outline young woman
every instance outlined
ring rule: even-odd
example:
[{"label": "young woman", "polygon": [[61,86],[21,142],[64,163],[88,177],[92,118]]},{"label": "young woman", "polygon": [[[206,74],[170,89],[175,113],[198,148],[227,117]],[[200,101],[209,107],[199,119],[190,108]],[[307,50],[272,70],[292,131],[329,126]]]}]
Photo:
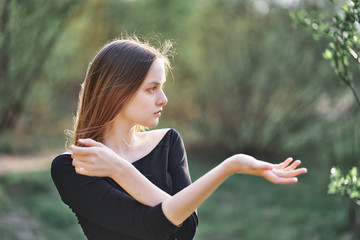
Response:
[{"label": "young woman", "polygon": [[245,154],[237,154],[226,159],[195,182],[191,183],[185,149],[181,137],[175,129],[163,129],[148,131],[140,131],[144,127],[157,127],[163,107],[168,102],[163,90],[169,63],[166,53],[169,47],[165,47],[162,51],[133,39],[114,40],[103,47],[95,57],[88,70],[80,95],[71,152],[59,155],[53,161],[51,169],[52,177],[62,199],[75,213],[82,228],[88,239],[120,240],[151,239],[157,240],[166,239],[193,239],[198,223],[196,210],[206,199],[226,178],[235,173],[245,173],[262,177],[276,184],[288,184],[297,182],[296,176],[307,172],[305,168],[297,169],[301,161],[289,158],[279,164],[273,164],[258,160]]}]

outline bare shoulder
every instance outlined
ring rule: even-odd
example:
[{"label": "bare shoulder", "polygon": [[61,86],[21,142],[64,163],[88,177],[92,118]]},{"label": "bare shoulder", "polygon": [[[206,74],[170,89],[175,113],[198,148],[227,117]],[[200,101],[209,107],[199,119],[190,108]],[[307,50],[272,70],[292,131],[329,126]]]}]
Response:
[{"label": "bare shoulder", "polygon": [[159,129],[141,132],[138,133],[139,140],[138,145],[139,149],[146,154],[142,154],[145,155],[152,151],[157,145],[164,137],[170,129],[171,128],[167,128],[165,129]]},{"label": "bare shoulder", "polygon": [[144,132],[145,135],[146,133],[146,138],[150,138],[151,139],[160,141],[166,134],[171,128],[163,128],[165,129],[160,129],[152,130]]}]

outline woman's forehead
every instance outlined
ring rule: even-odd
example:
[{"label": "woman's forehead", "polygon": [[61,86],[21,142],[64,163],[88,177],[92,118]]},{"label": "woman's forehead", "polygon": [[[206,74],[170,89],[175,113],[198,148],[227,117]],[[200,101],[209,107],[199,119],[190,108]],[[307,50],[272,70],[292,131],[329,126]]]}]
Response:
[{"label": "woman's forehead", "polygon": [[151,66],[147,75],[144,81],[144,84],[151,84],[156,83],[160,84],[165,82],[166,81],[165,74],[165,67],[164,62],[160,59],[158,59],[154,61],[154,62]]}]

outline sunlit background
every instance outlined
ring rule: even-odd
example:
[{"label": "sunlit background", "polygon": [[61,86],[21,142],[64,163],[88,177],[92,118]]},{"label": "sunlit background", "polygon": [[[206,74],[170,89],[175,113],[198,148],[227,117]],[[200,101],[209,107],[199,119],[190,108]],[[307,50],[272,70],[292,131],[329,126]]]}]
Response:
[{"label": "sunlit background", "polygon": [[[299,183],[288,186],[276,186],[256,177],[241,175],[232,176],[199,208],[200,221],[195,240],[261,240],[322,240],[345,240],[360,239],[356,232],[356,226],[360,227],[360,208],[347,198],[328,194],[330,167],[337,165],[346,170],[359,164],[359,109],[350,90],[339,81],[331,65],[323,57],[323,51],[328,45],[326,39],[315,40],[305,29],[295,28],[289,12],[301,10],[324,10],[334,7],[326,1],[308,0],[183,0],[179,1],[159,0],[25,0],[0,0],[0,240],[85,239],[73,213],[62,202],[50,178],[49,165],[54,157],[64,151],[66,130],[71,130],[76,109],[79,91],[89,63],[98,50],[107,42],[122,35],[134,34],[157,46],[166,39],[173,42],[172,70],[168,77],[165,89],[169,102],[164,110],[159,127],[172,127],[181,132],[187,151],[193,181],[233,153],[246,153],[267,161],[277,163],[289,156],[302,160],[310,173],[299,178]],[[353,77],[359,78],[359,67]]]}]

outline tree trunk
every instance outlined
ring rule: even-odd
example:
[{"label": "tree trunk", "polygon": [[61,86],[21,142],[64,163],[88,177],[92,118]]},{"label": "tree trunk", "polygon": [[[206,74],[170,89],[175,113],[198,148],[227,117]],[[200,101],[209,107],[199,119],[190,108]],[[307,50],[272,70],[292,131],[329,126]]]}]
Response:
[{"label": "tree trunk", "polygon": [[346,199],[347,211],[349,228],[351,232],[353,232],[356,236],[360,236],[360,207],[354,200],[347,198]]}]

